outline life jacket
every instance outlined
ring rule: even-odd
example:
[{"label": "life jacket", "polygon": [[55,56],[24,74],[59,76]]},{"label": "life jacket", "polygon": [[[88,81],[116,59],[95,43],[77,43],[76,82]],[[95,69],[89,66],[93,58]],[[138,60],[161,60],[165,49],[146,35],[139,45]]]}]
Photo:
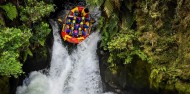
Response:
[{"label": "life jacket", "polygon": [[66,32],[68,34],[70,34],[71,30],[69,29],[67,29]]},{"label": "life jacket", "polygon": [[77,23],[78,23],[82,22],[82,18],[80,17],[77,18]]},{"label": "life jacket", "polygon": [[77,31],[80,26],[79,24],[78,24],[77,25],[76,23],[75,28]]},{"label": "life jacket", "polygon": [[90,33],[88,32],[88,28],[84,28],[85,35],[86,34]]},{"label": "life jacket", "polygon": [[74,30],[73,33],[73,37],[78,37],[78,30]]}]

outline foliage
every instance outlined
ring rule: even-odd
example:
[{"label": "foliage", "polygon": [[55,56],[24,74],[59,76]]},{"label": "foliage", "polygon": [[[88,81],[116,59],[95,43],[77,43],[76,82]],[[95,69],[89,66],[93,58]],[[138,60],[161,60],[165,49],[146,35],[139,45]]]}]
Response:
[{"label": "foliage", "polygon": [[96,26],[100,29],[102,29],[102,26],[103,28],[105,21],[105,19],[102,15],[100,18],[99,16],[98,22],[98,26]]},{"label": "foliage", "polygon": [[13,28],[4,28],[0,30],[0,53],[1,51],[0,58],[0,74],[3,75],[7,76],[11,76],[11,75],[16,77],[20,74],[22,73],[22,68],[21,70],[22,65],[19,60],[19,56],[20,52],[18,51],[24,51],[29,45],[29,39],[31,36],[31,34],[29,30],[23,31],[19,30],[21,29]]},{"label": "foliage", "polygon": [[22,69],[22,64],[18,61],[19,53],[17,52],[10,51],[6,51],[2,53],[0,59],[1,64],[0,67],[0,74],[2,75],[9,76],[14,75],[12,76],[17,77],[17,75],[21,74],[22,72],[21,67]]},{"label": "foliage", "polygon": [[[118,33],[120,34],[116,34],[110,42],[108,42],[108,47],[109,51],[120,50],[125,50],[123,49],[131,50],[135,48],[133,48],[132,39],[134,39],[135,36],[131,34],[132,35],[126,34]],[[126,48],[127,45],[129,48]]]},{"label": "foliage", "polygon": [[[112,10],[116,10],[115,9],[120,7],[120,2],[116,0],[114,1],[106,0],[103,6],[106,14],[108,17],[107,19],[103,18],[100,18],[99,21],[100,24],[105,24],[103,25],[98,25],[103,29],[102,33],[102,37],[101,46],[102,48],[103,46],[104,50],[108,50],[110,53],[108,60],[109,66],[112,71],[116,71],[118,65],[123,64],[127,64],[132,62],[136,56],[140,58],[142,60],[149,60],[146,54],[140,49],[141,47],[137,44],[138,42],[136,34],[133,29],[132,31],[130,28],[131,27],[134,20],[131,20],[125,19],[125,17],[132,18],[131,15],[122,15],[123,17],[121,20],[119,17],[118,11],[116,12]],[[106,21],[105,23],[101,20],[105,20]],[[120,25],[117,23],[121,23]],[[121,21],[123,22],[120,22]]]},{"label": "foliage", "polygon": [[45,23],[46,22],[41,22],[41,23],[35,26],[34,27],[35,32],[34,33],[31,39],[31,42],[36,44],[40,44],[42,46],[46,46],[44,45],[47,35],[50,33],[51,29],[49,28],[49,24]]},{"label": "foliage", "polygon": [[[23,73],[22,69],[22,65],[26,60],[28,56],[33,56],[33,52],[38,48],[44,46],[47,36],[50,32],[49,26],[46,22],[42,21],[43,17],[47,17],[50,13],[54,11],[54,5],[52,4],[45,3],[44,1],[34,0],[26,0],[22,1],[16,1],[20,4],[18,7],[18,12],[17,9],[13,3],[7,3],[5,0],[6,5],[1,5],[0,8],[1,8],[5,11],[4,14],[5,15],[11,20],[13,20],[9,23],[14,23],[14,27],[13,29],[13,24],[9,24],[9,27],[6,27],[7,22],[3,15],[0,19],[1,28],[0,33],[0,75],[9,77],[12,76],[16,77]],[[48,54],[43,51],[47,51],[43,48],[38,51],[41,54]],[[15,20],[20,22],[15,22],[13,19],[17,18],[16,17],[20,20]],[[20,14],[19,15],[19,16],[16,15]],[[38,22],[41,21],[43,22]],[[48,55],[43,55],[46,56]]]},{"label": "foliage", "polygon": [[163,66],[161,67],[160,67],[152,69],[149,79],[150,81],[150,86],[153,87],[159,87],[159,83],[161,83],[161,79],[163,79],[163,72],[167,71],[166,70],[166,68],[167,67]]},{"label": "foliage", "polygon": [[8,4],[0,6],[0,8],[1,8],[6,12],[6,16],[11,20],[15,19],[18,15],[16,7],[12,4],[10,3],[8,3]]},{"label": "foliage", "polygon": [[105,50],[109,51],[109,56],[108,60],[109,66],[112,70],[117,72],[119,67],[125,65],[123,66],[134,65],[130,62],[136,63],[143,60],[150,64],[149,75],[149,80],[151,88],[159,88],[173,90],[175,89],[183,93],[189,93],[190,90],[188,89],[190,85],[189,83],[190,75],[189,69],[190,65],[189,63],[190,59],[190,45],[189,43],[190,39],[189,35],[190,27],[190,14],[186,12],[190,9],[190,1],[178,0],[148,0],[142,1],[138,0],[135,2],[132,0],[126,0],[118,2],[118,0],[104,0],[102,7],[104,18],[99,19],[100,23],[105,25],[100,26],[102,29],[102,37],[101,46]]},{"label": "foliage", "polygon": [[1,28],[0,37],[0,51],[2,52],[6,50],[23,50],[22,46],[28,46],[29,40],[29,39],[31,36],[31,34],[29,30],[23,31],[19,30],[21,29],[13,28],[3,28],[2,30]]},{"label": "foliage", "polygon": [[111,18],[107,21],[106,22],[104,26],[102,25],[103,30],[102,31],[102,38],[101,47],[103,47],[105,51],[106,49],[107,51],[107,46],[108,44],[107,43],[111,40],[114,35],[115,37],[115,35],[118,31],[119,25],[118,27],[118,23],[117,25],[119,19],[118,18],[116,14],[112,14]]},{"label": "foliage", "polygon": [[[189,6],[189,1],[184,1],[183,7],[181,7],[181,1],[177,1],[167,0],[165,1],[160,0],[156,1],[142,1],[144,2],[138,1],[136,5],[140,8],[136,8],[136,15],[138,38],[144,51],[152,61],[151,65],[152,65],[150,76],[149,78],[150,82],[150,86],[156,88],[169,89],[171,90],[176,89],[179,91],[188,92],[185,90],[179,88],[178,85],[184,85],[183,89],[184,88],[188,88],[189,87],[188,82],[182,83],[187,79],[189,79],[190,75],[187,68],[189,60],[189,43],[190,37],[186,36],[189,34],[190,27],[186,24],[190,22],[190,15],[186,13],[185,9],[186,10],[185,6]],[[176,88],[175,84],[177,84]]]},{"label": "foliage", "polygon": [[45,2],[41,1],[38,2],[37,0],[26,0],[26,4],[25,6],[21,6],[20,9],[20,16],[21,16],[20,20],[27,23],[34,23],[40,20],[41,20],[41,18],[46,16],[50,14],[50,12],[53,12],[54,10],[54,5],[50,4],[46,4]]},{"label": "foliage", "polygon": [[91,5],[100,6],[103,2],[103,0],[92,0],[94,1],[90,0],[86,0],[87,4]]},{"label": "foliage", "polygon": [[108,60],[109,63],[113,63],[119,61],[117,60],[123,61],[123,64],[126,64],[131,63],[134,57],[134,56],[138,56],[141,60],[147,60],[147,57],[145,53],[141,50],[140,49],[134,42],[136,39],[136,37],[132,34],[125,34],[119,33],[121,34],[116,34],[110,42],[108,42],[108,49],[111,55],[110,56]]}]

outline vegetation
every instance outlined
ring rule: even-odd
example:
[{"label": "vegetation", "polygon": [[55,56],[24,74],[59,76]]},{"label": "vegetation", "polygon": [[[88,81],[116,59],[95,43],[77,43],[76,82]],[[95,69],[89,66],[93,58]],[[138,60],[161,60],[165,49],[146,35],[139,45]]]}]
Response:
[{"label": "vegetation", "polygon": [[[19,77],[17,76],[23,73],[22,69],[22,65],[25,61],[26,60],[28,55],[33,56],[33,51],[38,48],[45,46],[45,41],[47,36],[50,32],[49,24],[47,24],[46,20],[43,20],[43,18],[49,16],[50,12],[54,11],[54,5],[52,4],[45,3],[44,1],[32,0],[25,0],[26,1],[18,1],[24,5],[19,5],[19,6],[12,2],[7,3],[9,2],[4,1],[5,4],[0,6],[2,10],[1,14],[0,21],[1,28],[0,33],[0,53],[1,51],[0,58],[0,75],[10,77],[10,76]],[[9,21],[5,21],[9,19],[11,20]],[[44,51],[45,50],[41,51],[44,52]]]},{"label": "vegetation", "polygon": [[29,45],[29,38],[31,37],[31,33],[30,30],[25,30],[21,31],[20,29],[14,28],[5,28],[0,30],[0,53],[1,51],[0,60],[0,74],[3,75],[10,76],[12,75],[16,77],[21,73],[22,73],[21,66],[22,68],[22,65],[19,60],[19,56],[20,51],[24,51]]},{"label": "vegetation", "polygon": [[54,11],[54,6],[51,4],[47,4],[43,1],[32,0],[28,0],[25,2],[26,4],[25,6],[21,6],[20,8],[21,12],[20,10],[20,16],[21,14],[20,20],[26,23],[34,23],[43,19],[41,18],[44,17],[50,14],[50,12]]},{"label": "vegetation", "polygon": [[8,3],[8,4],[0,6],[0,8],[1,8],[6,12],[6,16],[11,20],[15,19],[18,15],[17,11],[16,6],[15,7],[12,3]]},{"label": "vegetation", "polygon": [[[190,2],[182,0],[164,0],[147,0],[143,1],[137,0],[138,1],[128,0],[121,1],[119,0],[105,0],[101,1],[95,0],[92,4],[101,6],[101,8],[106,16],[100,18],[99,23],[102,23],[99,27],[102,31],[102,36],[101,47],[110,54],[108,60],[109,68],[115,73],[121,71],[119,68],[126,66],[136,67],[130,63],[140,64],[142,62],[147,62],[147,65],[150,65],[152,67],[146,67],[148,71],[146,72],[149,76],[149,84],[151,88],[172,90],[176,90],[180,93],[190,93],[189,85],[190,86],[189,80],[190,75],[188,67],[190,66],[189,61],[189,35],[190,26],[189,24],[190,20],[190,16],[187,10],[190,10]],[[136,78],[137,75],[132,76],[128,75],[131,77]],[[129,73],[132,71],[128,71]]]}]

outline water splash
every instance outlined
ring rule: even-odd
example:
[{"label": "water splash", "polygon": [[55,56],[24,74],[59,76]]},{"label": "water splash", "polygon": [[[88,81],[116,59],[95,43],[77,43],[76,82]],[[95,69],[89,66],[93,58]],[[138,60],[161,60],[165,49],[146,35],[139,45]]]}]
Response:
[{"label": "water splash", "polygon": [[17,89],[16,94],[99,94],[103,93],[101,80],[99,68],[97,54],[96,56],[97,42],[99,41],[100,37],[98,33],[99,32],[92,33],[86,40],[81,43],[77,45],[77,49],[74,50],[70,56],[68,53],[67,48],[62,45],[62,40],[60,37],[57,23],[53,22],[51,22],[51,24],[53,28],[53,32],[54,40],[51,65],[48,75],[43,73],[39,71],[35,71],[31,73],[29,77],[24,80],[23,85],[24,86],[19,86]]}]

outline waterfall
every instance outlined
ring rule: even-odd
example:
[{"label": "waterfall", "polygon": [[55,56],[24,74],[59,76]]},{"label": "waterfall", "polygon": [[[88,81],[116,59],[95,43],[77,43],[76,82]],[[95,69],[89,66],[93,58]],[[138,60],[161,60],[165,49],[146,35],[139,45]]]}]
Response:
[{"label": "waterfall", "polygon": [[77,45],[76,44],[77,48],[73,50],[71,54],[69,54],[66,46],[63,46],[61,37],[60,37],[57,23],[53,21],[51,23],[53,30],[53,35],[54,39],[52,56],[50,70],[49,68],[48,73],[45,74],[40,71],[35,71],[31,73],[30,73],[29,77],[25,79],[22,86],[17,87],[17,89],[16,94],[101,94],[103,93],[101,80],[99,68],[97,54],[96,56],[97,43],[100,39],[100,36],[98,32],[95,32],[90,35],[86,40]]}]

